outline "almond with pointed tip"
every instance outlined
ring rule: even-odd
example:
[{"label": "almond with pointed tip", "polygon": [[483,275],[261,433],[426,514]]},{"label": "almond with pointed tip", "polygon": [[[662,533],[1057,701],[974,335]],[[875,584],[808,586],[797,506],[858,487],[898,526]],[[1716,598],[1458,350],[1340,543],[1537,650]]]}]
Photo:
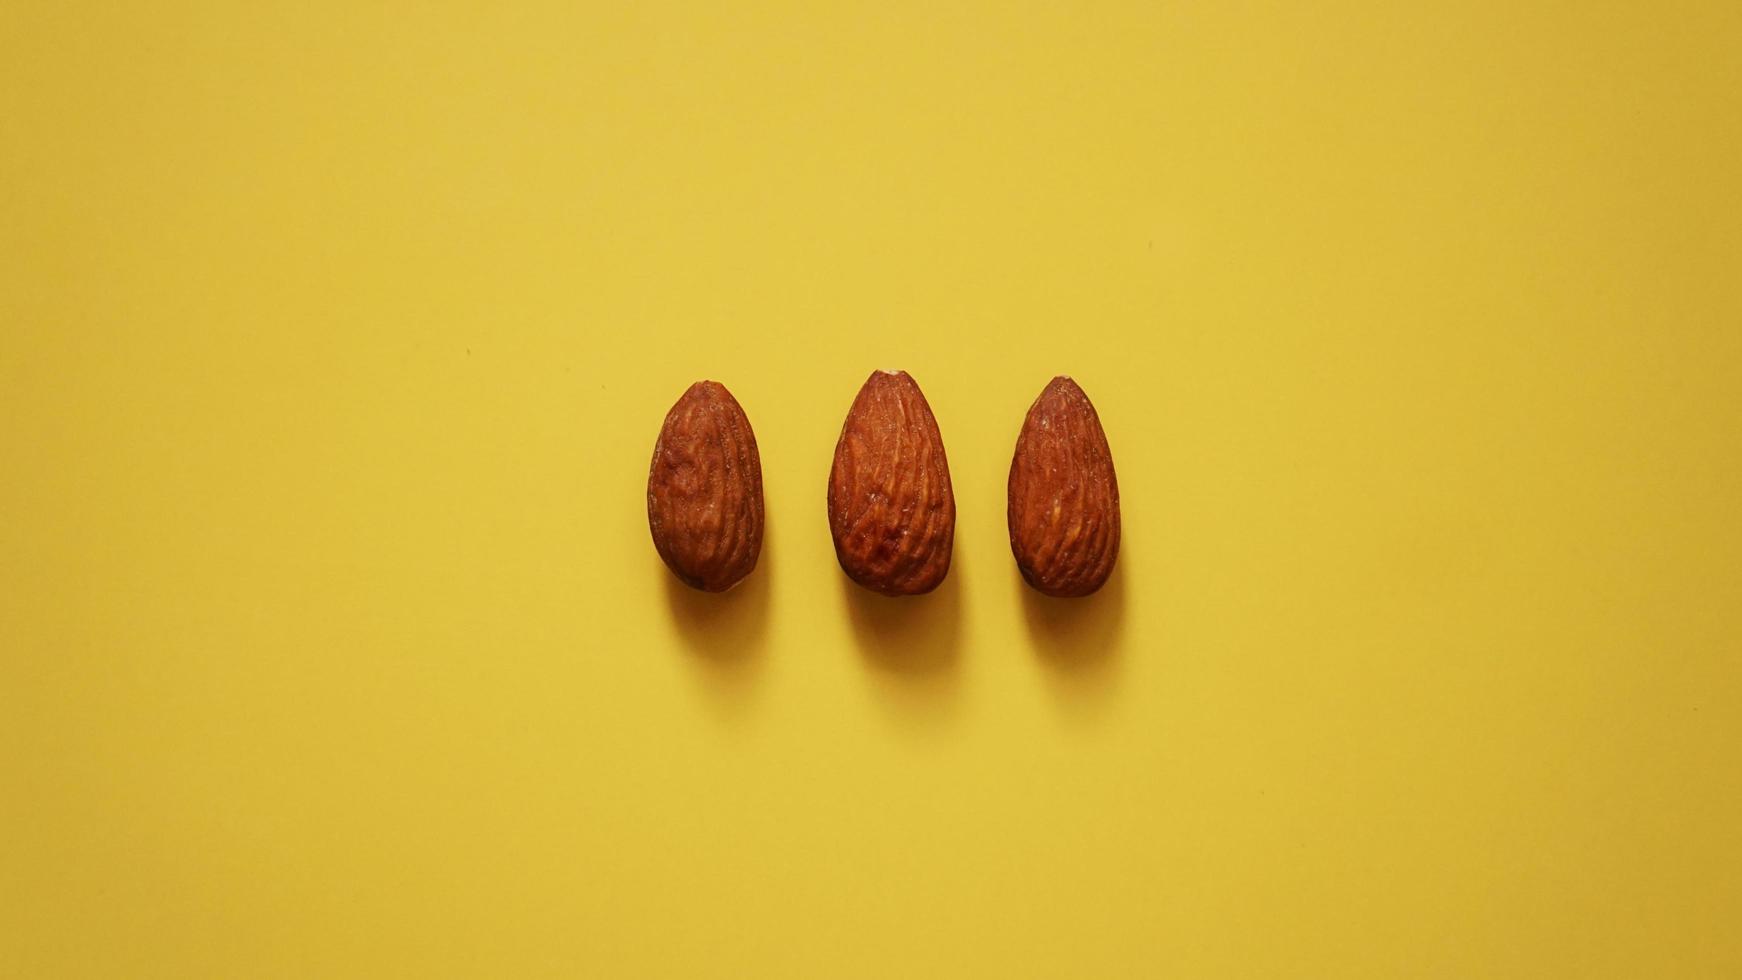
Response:
[{"label": "almond with pointed tip", "polygon": [[1008,520],[1012,550],[1024,580],[1047,596],[1078,597],[1093,593],[1107,581],[1115,565],[1121,537],[1120,497],[1110,450],[1096,410],[1082,389],[1068,376],[1055,377],[1031,406],[1016,444],[1008,482]]},{"label": "almond with pointed tip", "polygon": [[828,515],[838,559],[846,575],[863,587],[890,596],[923,594],[936,588],[948,574],[952,554],[955,506],[946,455],[938,425],[920,388],[905,372],[875,371],[863,385],[850,409],[837,444],[828,487]]},{"label": "almond with pointed tip", "polygon": [[716,381],[700,381],[691,386],[667,414],[654,450],[647,490],[649,524],[655,546],[667,566],[687,585],[708,592],[723,592],[749,574],[757,563],[763,537],[764,507],[759,452],[748,418],[728,390]]}]

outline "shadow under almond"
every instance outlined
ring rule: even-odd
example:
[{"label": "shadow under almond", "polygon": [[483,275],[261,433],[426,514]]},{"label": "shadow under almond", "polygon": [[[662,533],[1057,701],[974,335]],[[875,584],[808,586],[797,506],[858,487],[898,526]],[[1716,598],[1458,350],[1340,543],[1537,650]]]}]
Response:
[{"label": "shadow under almond", "polygon": [[959,568],[953,568],[938,588],[924,595],[895,597],[879,595],[854,583],[843,572],[840,586],[854,642],[865,665],[870,687],[890,718],[903,726],[928,729],[950,721],[960,708],[962,578]]},{"label": "shadow under almond", "polygon": [[1105,709],[1114,695],[1122,665],[1126,604],[1127,562],[1121,561],[1103,587],[1089,596],[1070,598],[1048,597],[1029,586],[1017,572],[1012,578],[1019,593],[1025,624],[1045,682],[1061,709],[1076,716],[1093,717]]},{"label": "shadow under almond", "polygon": [[767,657],[772,571],[766,545],[756,567],[746,578],[724,593],[707,593],[687,586],[661,564],[669,610],[696,680],[707,699],[726,716],[739,716],[749,708],[757,692],[757,681]]}]

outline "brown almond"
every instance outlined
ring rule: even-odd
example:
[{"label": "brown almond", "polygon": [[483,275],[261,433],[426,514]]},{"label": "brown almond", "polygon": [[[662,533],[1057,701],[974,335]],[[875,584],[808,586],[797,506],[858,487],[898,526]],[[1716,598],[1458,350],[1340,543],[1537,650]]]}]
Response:
[{"label": "brown almond", "polygon": [[947,575],[951,560],[955,519],[955,504],[943,442],[937,423],[919,386],[904,372],[877,371],[865,382],[848,413],[837,444],[828,486],[828,513],[838,560],[850,579],[884,595],[916,595],[934,590]]},{"label": "brown almond", "polygon": [[665,564],[687,585],[709,592],[723,592],[749,574],[757,563],[763,537],[764,503],[758,447],[748,418],[728,390],[716,381],[700,381],[691,386],[667,414],[654,450],[647,490],[648,518],[654,544]]},{"label": "brown almond", "polygon": [[1110,449],[1095,408],[1081,388],[1069,377],[1055,377],[1031,406],[1016,444],[1008,482],[1008,520],[1012,550],[1022,575],[1030,586],[1049,596],[1076,597],[1093,593],[1107,581],[1115,565],[1121,537],[1120,498]]}]

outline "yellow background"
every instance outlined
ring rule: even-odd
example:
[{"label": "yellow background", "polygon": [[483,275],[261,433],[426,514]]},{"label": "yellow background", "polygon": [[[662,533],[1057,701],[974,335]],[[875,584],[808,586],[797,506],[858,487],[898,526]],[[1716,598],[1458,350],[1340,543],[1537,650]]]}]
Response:
[{"label": "yellow background", "polygon": [[[1742,974],[1741,288],[1742,9],[1732,3],[971,4],[8,4],[0,11],[0,974],[9,977],[671,976],[1734,977]],[[834,437],[855,389],[875,366],[912,371],[941,420],[961,508],[953,575],[927,600],[888,603],[853,590],[834,564],[822,498]],[[1102,410],[1125,496],[1125,551],[1108,591],[1074,606],[1031,598],[1008,556],[1002,493],[1024,410],[1053,373],[1074,374]],[[642,493],[653,439],[670,403],[700,377],[727,382],[753,419],[764,461],[770,534],[756,575],[724,599],[676,589],[649,544]]]}]

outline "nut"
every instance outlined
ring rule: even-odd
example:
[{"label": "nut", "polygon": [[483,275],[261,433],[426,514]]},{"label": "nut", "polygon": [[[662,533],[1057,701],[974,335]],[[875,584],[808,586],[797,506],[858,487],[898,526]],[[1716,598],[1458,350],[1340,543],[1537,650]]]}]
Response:
[{"label": "nut", "polygon": [[1110,449],[1096,411],[1083,390],[1068,376],[1055,377],[1031,406],[1017,441],[1008,482],[1008,521],[1012,549],[1020,571],[1029,585],[1048,596],[1083,597],[1098,590],[1108,579],[1116,562],[1121,533],[1119,493]]},{"label": "nut", "polygon": [[688,586],[711,592],[723,592],[749,574],[757,563],[763,537],[764,503],[758,447],[748,418],[728,390],[716,381],[699,381],[690,387],[667,414],[654,450],[647,490],[648,518],[654,544],[667,566]]},{"label": "nut", "polygon": [[946,578],[951,560],[956,508],[944,446],[937,423],[919,386],[904,372],[876,371],[862,386],[845,420],[835,452],[828,488],[828,513],[838,560],[847,575],[861,586],[886,595],[917,595],[933,590]]}]

